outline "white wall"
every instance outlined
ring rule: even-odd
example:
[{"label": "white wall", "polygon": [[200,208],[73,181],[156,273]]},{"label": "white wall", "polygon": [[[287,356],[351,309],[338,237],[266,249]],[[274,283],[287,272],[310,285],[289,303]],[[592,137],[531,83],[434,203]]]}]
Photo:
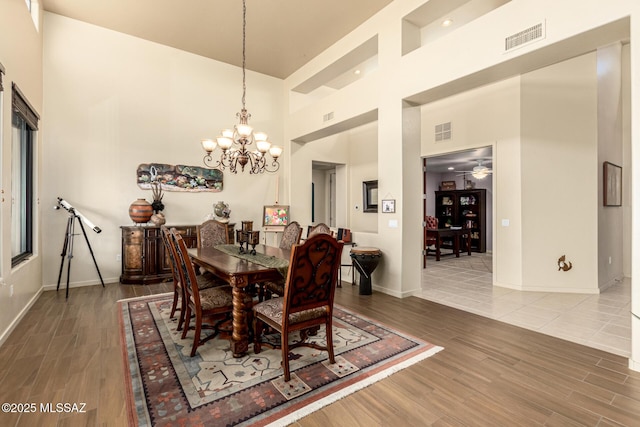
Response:
[{"label": "white wall", "polygon": [[[40,183],[47,179],[36,169],[35,174],[34,239],[33,256],[12,269],[11,262],[11,252],[12,162],[12,83],[16,84],[35,110],[43,118],[42,59],[42,34],[37,31],[24,1],[13,0],[0,2],[0,61],[4,67],[3,86],[0,125],[0,140],[2,149],[0,154],[2,187],[0,214],[0,276],[4,280],[0,287],[0,345],[6,339],[21,317],[41,293],[42,263],[44,252],[40,236],[48,230],[42,227],[40,222],[42,193]],[[35,153],[36,165],[42,161],[42,130],[36,133],[36,144]],[[39,121],[39,129],[46,127],[46,120]]]},{"label": "white wall", "polygon": [[[604,289],[623,279],[624,274],[623,265],[623,251],[625,236],[629,236],[630,232],[622,232],[627,227],[623,215],[625,207],[613,207],[603,206],[603,190],[604,186],[603,167],[603,162],[610,162],[619,166],[623,166],[623,90],[622,61],[623,51],[620,42],[597,50],[597,62],[598,100],[597,106],[598,118],[598,220],[598,281],[600,289]],[[625,198],[622,203],[629,207],[629,199]]]},{"label": "white wall", "polygon": [[[525,74],[521,79],[521,141],[522,191],[523,289],[598,293],[597,253],[598,229],[597,96],[596,53],[591,53]],[[571,271],[558,271],[557,259],[564,254],[573,266]]]},{"label": "white wall", "polygon": [[[141,190],[136,183],[136,170],[139,164],[152,162],[201,166],[204,153],[199,143],[203,137],[215,137],[221,129],[233,126],[237,121],[235,115],[241,107],[241,69],[229,65],[53,14],[45,13],[44,78],[46,127],[44,134],[42,175],[48,178],[43,182],[41,201],[44,205],[43,225],[47,232],[43,237],[44,268],[44,285],[56,285],[66,219],[64,211],[52,211],[56,196],[63,197],[103,230],[101,234],[90,233],[89,237],[105,282],[117,282],[122,268],[116,258],[121,251],[121,225],[132,225],[128,215],[128,205],[140,196],[151,200],[150,191]],[[276,176],[271,174],[251,176],[246,172],[235,175],[225,171],[223,192],[217,193],[166,192],[163,201],[168,225],[200,223],[216,201],[223,200],[230,205],[232,221],[253,220],[255,224],[262,225],[262,206],[275,203]],[[272,141],[282,144],[283,132],[282,80],[247,71],[247,108],[252,115],[251,126],[268,133]],[[100,283],[83,239],[78,239],[75,246],[71,282],[75,284]],[[285,151],[282,158],[280,204],[288,204],[287,175],[289,152]]]},{"label": "white wall", "polygon": [[[290,91],[373,36],[378,36],[378,70],[360,81],[303,107],[286,118],[286,131],[289,139],[326,131],[335,123],[343,122],[366,112],[377,109],[379,126],[379,159],[379,179],[395,193],[407,192],[415,183],[404,179],[408,164],[398,148],[404,125],[400,102],[416,96],[442,98],[449,92],[461,92],[508,77],[520,75],[516,65],[541,67],[588,52],[574,49],[581,43],[563,43],[569,39],[591,32],[592,38],[582,38],[581,42],[607,39],[613,32],[601,29],[606,25],[640,15],[640,3],[626,0],[603,2],[596,0],[568,0],[560,3],[552,0],[523,0],[513,1],[459,29],[406,55],[402,55],[402,18],[424,4],[424,0],[396,0],[355,30],[286,79],[285,86]],[[499,138],[494,146],[494,178],[496,223],[509,218],[509,227],[500,226],[495,230],[494,280],[508,286],[522,287],[523,251],[528,242],[523,237],[523,187],[529,184],[521,179],[532,172],[519,162],[524,154],[519,131]],[[395,295],[406,295],[414,285],[415,275],[402,256],[418,248],[421,235],[409,232],[412,224],[399,223],[400,231],[382,227],[383,219],[373,240],[400,255],[388,258],[390,274],[384,276],[379,289]],[[540,22],[546,22],[546,33],[543,39],[507,53],[503,52],[504,38]],[[640,39],[640,26],[637,19],[631,19],[631,70],[640,67],[640,47],[634,47],[634,41]],[[519,89],[517,85],[515,110],[509,112],[505,125],[519,129],[520,122]],[[634,324],[634,360],[640,360],[640,320],[635,319]],[[640,109],[631,106],[630,127],[640,126]],[[640,293],[634,284],[634,310],[640,311]],[[640,73],[632,74],[630,85],[634,91],[640,83]],[[323,113],[335,112],[333,123],[322,123]],[[413,208],[412,199],[404,199],[400,209]],[[631,196],[635,200],[640,198],[640,190],[634,185]],[[640,262],[636,256],[631,269],[637,272]],[[640,215],[632,215],[631,223],[640,224]],[[438,154],[424,149],[417,155]],[[421,208],[417,206],[414,215],[422,217]],[[575,19],[575,10],[581,10],[581,19]],[[587,185],[598,188],[595,179]],[[586,262],[596,264],[598,260],[594,257]],[[640,156],[634,155],[634,165],[640,160]],[[635,230],[633,242],[640,241]],[[631,137],[633,146],[639,139]],[[571,216],[571,212],[563,212],[562,216]]]}]

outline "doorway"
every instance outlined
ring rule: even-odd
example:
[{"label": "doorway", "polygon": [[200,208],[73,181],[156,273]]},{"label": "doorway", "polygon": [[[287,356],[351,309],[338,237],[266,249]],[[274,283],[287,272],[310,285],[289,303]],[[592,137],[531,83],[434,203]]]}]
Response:
[{"label": "doorway", "polygon": [[[435,217],[438,221],[438,228],[456,227],[469,228],[472,238],[471,247],[474,252],[493,253],[493,149],[491,145],[474,149],[449,153],[441,155],[423,158],[423,214],[425,230],[423,234],[423,268],[426,268],[427,258],[426,243],[427,245],[426,217]],[[443,194],[441,190],[455,190],[450,194]],[[477,207],[468,203],[477,203]],[[475,211],[480,208],[480,213]]]}]

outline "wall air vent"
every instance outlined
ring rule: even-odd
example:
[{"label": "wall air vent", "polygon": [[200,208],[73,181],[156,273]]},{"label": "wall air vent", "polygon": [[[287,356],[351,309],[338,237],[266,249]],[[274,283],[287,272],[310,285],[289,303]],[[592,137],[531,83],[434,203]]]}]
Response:
[{"label": "wall air vent", "polygon": [[452,129],[451,122],[449,122],[445,123],[439,124],[435,126],[435,141],[437,142],[441,141],[450,140],[452,135]]},{"label": "wall air vent", "polygon": [[546,32],[544,23],[540,23],[510,36],[505,38],[505,52],[509,51],[522,46],[544,38]]},{"label": "wall air vent", "polygon": [[324,114],[323,117],[323,122],[326,122],[333,119],[334,117],[334,112],[329,112],[331,113]]}]

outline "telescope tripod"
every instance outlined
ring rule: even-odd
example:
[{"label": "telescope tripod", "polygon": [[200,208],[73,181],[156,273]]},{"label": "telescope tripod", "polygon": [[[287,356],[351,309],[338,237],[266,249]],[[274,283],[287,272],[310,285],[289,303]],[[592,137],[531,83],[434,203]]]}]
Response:
[{"label": "telescope tripod", "polygon": [[70,209],[67,224],[64,243],[61,255],[61,262],[56,290],[59,290],[65,259],[66,256],[67,260],[66,295],[65,299],[68,299],[69,291],[69,285],[71,262],[73,255],[74,229],[75,219],[77,219],[89,249],[92,258],[100,279],[103,289],[105,286],[101,274],[83,224],[80,218],[73,209]]}]

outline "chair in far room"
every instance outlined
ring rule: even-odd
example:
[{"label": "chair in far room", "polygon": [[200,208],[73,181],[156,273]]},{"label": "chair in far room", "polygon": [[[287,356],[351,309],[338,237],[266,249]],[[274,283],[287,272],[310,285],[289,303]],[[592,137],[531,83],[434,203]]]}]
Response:
[{"label": "chair in far room", "polygon": [[439,223],[438,218],[431,216],[425,216],[424,239],[424,258],[423,267],[426,267],[426,259],[428,255],[429,257],[429,252],[433,252],[435,256],[437,239],[435,235],[428,233],[428,230],[433,230],[438,229]]}]

